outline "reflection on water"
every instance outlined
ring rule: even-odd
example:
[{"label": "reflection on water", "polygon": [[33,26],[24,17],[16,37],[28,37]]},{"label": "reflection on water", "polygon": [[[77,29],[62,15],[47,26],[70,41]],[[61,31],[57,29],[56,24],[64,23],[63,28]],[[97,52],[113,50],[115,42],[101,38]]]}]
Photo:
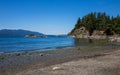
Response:
[{"label": "reflection on water", "polygon": [[94,41],[92,39],[88,39],[90,44],[91,43]]},{"label": "reflection on water", "polygon": [[75,46],[102,46],[109,45],[110,44],[107,39],[102,39],[98,40],[92,39],[74,39],[74,42]]},{"label": "reflection on water", "polygon": [[48,36],[48,38],[30,38],[14,37],[1,37],[0,40],[0,52],[5,52],[18,51],[22,51],[37,50],[46,50],[50,49],[63,48],[67,47],[82,46],[99,46],[114,45],[119,45],[120,47],[120,43],[114,43],[108,42],[108,40],[107,39],[101,40],[85,39],[77,39],[66,36],[59,36],[61,37],[57,36]]}]

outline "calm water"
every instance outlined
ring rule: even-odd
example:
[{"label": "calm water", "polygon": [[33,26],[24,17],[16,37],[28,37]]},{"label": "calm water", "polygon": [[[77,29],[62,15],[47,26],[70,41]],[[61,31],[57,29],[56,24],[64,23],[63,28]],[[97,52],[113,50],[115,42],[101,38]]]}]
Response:
[{"label": "calm water", "polygon": [[74,39],[66,36],[61,36],[63,37],[55,37],[41,38],[29,38],[15,37],[1,37],[0,40],[0,52],[4,52],[17,51],[32,50],[43,50],[52,49],[65,47],[69,47],[74,46]]},{"label": "calm water", "polygon": [[116,45],[120,46],[120,43],[109,43],[108,40],[99,40],[83,39],[76,39],[65,36],[57,37],[50,36],[47,38],[30,38],[14,37],[0,37],[0,52],[7,52],[18,51],[22,51],[37,50],[49,50],[59,48],[70,47],[79,46],[83,47],[84,46],[103,46],[107,45],[111,46],[112,45]]}]

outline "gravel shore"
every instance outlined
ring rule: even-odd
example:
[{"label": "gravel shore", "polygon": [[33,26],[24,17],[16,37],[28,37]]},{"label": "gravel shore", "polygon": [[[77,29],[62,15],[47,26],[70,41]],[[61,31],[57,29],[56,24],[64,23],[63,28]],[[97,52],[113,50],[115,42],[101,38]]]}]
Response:
[{"label": "gravel shore", "polygon": [[18,75],[120,75],[120,50],[118,51],[117,51],[110,53],[106,54],[108,55],[93,58],[81,59],[80,59],[76,61],[65,62],[65,63],[53,65],[48,67],[36,69],[30,70],[26,72],[22,72],[17,74]]},{"label": "gravel shore", "polygon": [[104,47],[85,47],[79,48],[81,47],[67,48],[61,49],[49,51],[38,52],[36,51],[30,51],[25,53],[21,53],[16,55],[16,53],[10,54],[2,54],[6,56],[6,58],[2,60],[0,60],[0,75],[120,75],[120,55],[120,50],[119,46],[115,46],[109,47],[111,46],[106,46]]}]

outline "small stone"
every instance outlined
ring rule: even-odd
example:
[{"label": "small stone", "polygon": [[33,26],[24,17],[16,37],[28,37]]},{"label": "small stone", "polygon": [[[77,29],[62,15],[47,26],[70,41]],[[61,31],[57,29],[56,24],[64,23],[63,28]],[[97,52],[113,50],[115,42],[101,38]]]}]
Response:
[{"label": "small stone", "polygon": [[80,46],[78,49],[79,50],[81,50]]},{"label": "small stone", "polygon": [[0,60],[3,60],[5,58],[2,56],[0,56]]},{"label": "small stone", "polygon": [[43,54],[38,54],[41,56],[43,56]]},{"label": "small stone", "polygon": [[17,52],[16,56],[20,56],[22,54],[18,53]]},{"label": "small stone", "polygon": [[53,70],[61,70],[61,68],[59,67],[53,67]]}]

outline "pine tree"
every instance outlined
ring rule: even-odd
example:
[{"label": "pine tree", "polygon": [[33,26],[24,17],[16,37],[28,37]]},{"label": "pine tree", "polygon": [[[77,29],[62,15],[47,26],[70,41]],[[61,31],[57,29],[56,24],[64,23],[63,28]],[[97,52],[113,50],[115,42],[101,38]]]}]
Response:
[{"label": "pine tree", "polygon": [[105,12],[102,13],[100,12],[97,13],[95,11],[94,13],[90,13],[83,17],[82,19],[78,18],[77,23],[76,22],[74,29],[70,32],[74,32],[77,28],[78,29],[83,26],[88,30],[90,37],[95,29],[96,30],[100,31],[102,31],[100,30],[105,31],[106,35],[109,35],[120,34],[120,16],[119,15],[116,17],[112,17],[114,16],[110,17],[108,14],[107,16]]},{"label": "pine tree", "polygon": [[78,17],[77,23],[75,25],[75,29],[77,29],[81,27],[82,27],[81,19],[79,18]]}]

